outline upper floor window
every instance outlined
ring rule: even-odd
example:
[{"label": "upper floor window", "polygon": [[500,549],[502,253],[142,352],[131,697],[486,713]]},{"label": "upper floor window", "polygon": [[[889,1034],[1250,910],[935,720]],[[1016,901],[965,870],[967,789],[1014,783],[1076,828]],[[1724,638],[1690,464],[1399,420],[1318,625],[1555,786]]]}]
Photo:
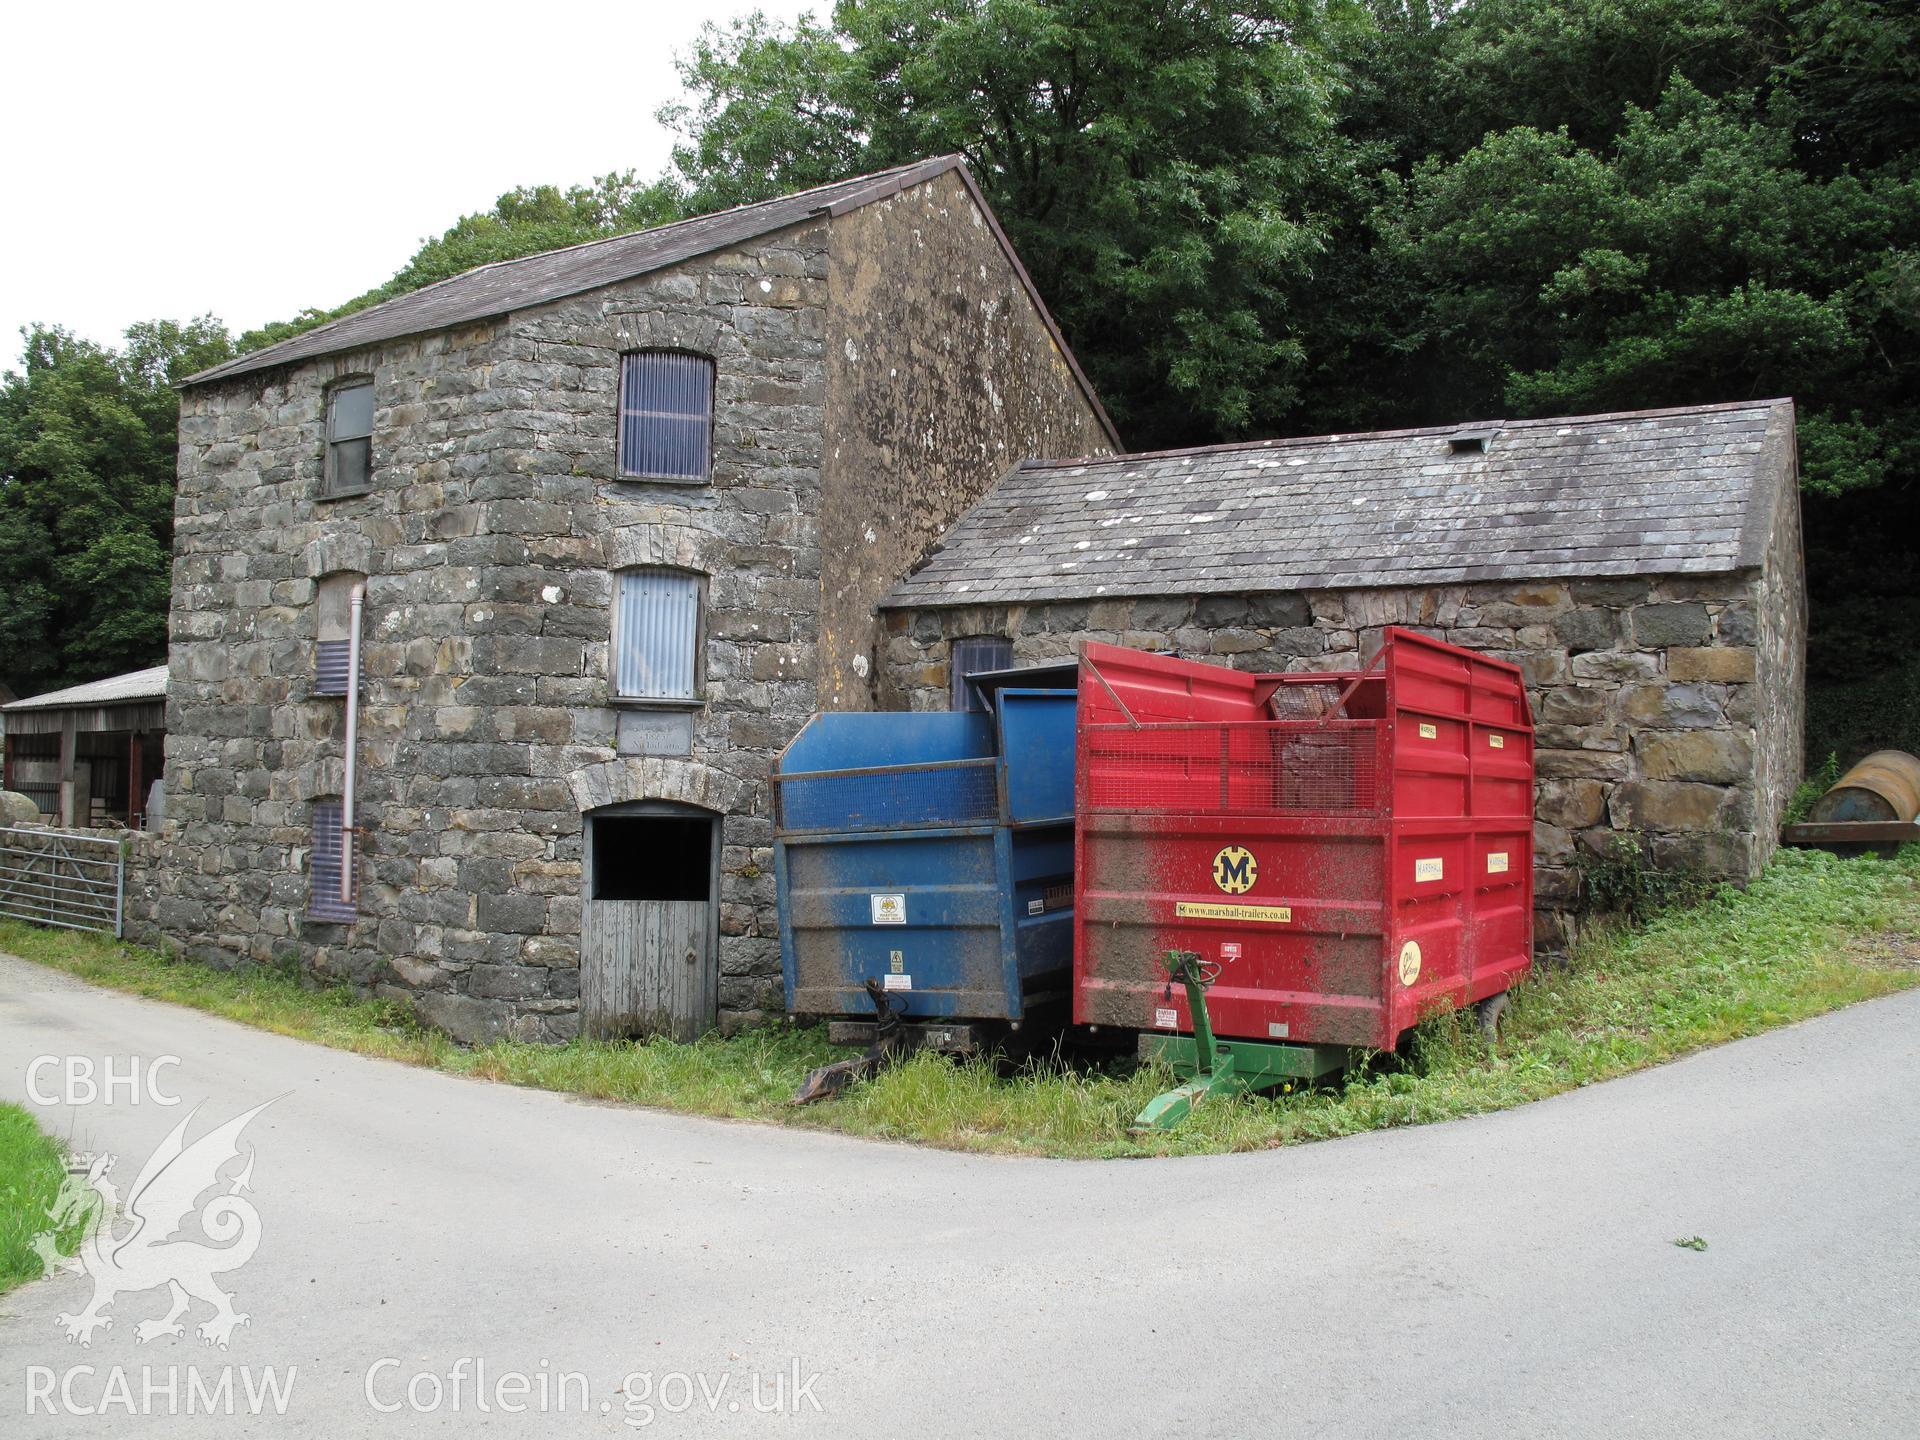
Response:
[{"label": "upper floor window", "polygon": [[950,710],[961,712],[983,711],[988,708],[975,687],[969,683],[972,675],[1009,669],[1012,665],[1012,641],[1003,638],[980,636],[954,639],[950,651]]},{"label": "upper floor window", "polygon": [[359,381],[334,388],[329,394],[326,423],[326,448],[322,492],[326,496],[339,496],[363,493],[371,488],[371,437],[373,425],[373,386],[371,381]]},{"label": "upper floor window", "polygon": [[681,352],[649,351],[622,355],[618,447],[619,473],[624,476],[685,480],[705,480],[710,473],[715,363],[710,358]]},{"label": "upper floor window", "polygon": [[614,694],[622,699],[696,700],[702,683],[701,646],[704,577],[695,573],[649,566],[617,573],[616,613],[613,628]]},{"label": "upper floor window", "polygon": [[317,654],[315,695],[345,695],[348,690],[352,595],[356,586],[364,583],[365,577],[353,572],[338,572],[321,578],[317,588],[316,611]]}]

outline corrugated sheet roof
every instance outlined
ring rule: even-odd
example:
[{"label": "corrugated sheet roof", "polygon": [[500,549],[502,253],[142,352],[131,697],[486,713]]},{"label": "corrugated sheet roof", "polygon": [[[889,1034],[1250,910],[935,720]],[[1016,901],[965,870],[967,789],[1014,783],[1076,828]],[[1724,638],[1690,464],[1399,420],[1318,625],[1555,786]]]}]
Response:
[{"label": "corrugated sheet roof", "polygon": [[[1097,459],[1022,463],[955,525],[928,563],[895,587],[885,604],[894,608],[1122,596],[1364,587],[1640,573],[1717,573],[1758,566],[1769,534],[1779,465],[1794,466],[1793,402],[1766,400],[1740,404],[1273,441]],[[1482,454],[1469,437],[1488,436]]]},{"label": "corrugated sheet roof", "polygon": [[368,308],[186,378],[183,388],[402,337],[451,327],[578,294],[757,238],[829,210],[836,212],[888,196],[964,165],[959,155],[948,155],[646,230],[479,267]]},{"label": "corrugated sheet roof", "polygon": [[161,665],[11,702],[0,708],[7,712],[67,708],[88,708],[119,703],[142,702],[165,698],[167,690],[168,666]]}]

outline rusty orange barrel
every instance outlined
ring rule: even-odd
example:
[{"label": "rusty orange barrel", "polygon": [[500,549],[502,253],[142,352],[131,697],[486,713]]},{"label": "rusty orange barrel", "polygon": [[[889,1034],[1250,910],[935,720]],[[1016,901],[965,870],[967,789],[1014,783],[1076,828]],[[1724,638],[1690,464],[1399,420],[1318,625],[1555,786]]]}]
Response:
[{"label": "rusty orange barrel", "polygon": [[1853,822],[1911,822],[1920,817],[1920,758],[1900,750],[1886,750],[1872,753],[1853,766],[1814,805],[1807,818],[1812,823]]}]

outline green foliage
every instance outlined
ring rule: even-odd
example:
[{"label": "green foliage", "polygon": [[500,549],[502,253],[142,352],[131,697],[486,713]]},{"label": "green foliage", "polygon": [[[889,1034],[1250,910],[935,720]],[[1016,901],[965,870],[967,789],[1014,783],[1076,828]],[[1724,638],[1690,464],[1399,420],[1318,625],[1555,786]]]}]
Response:
[{"label": "green foliage", "polygon": [[685,137],[675,156],[698,208],[747,200],[943,152],[963,152],[1120,423],[1135,437],[1192,440],[1248,433],[1287,413],[1296,401],[1308,352],[1293,312],[1333,234],[1327,211],[1344,181],[1344,147],[1335,130],[1341,81],[1333,41],[1358,15],[1340,0],[1140,5],[1133,0],[841,0],[829,21],[782,27],[758,16],[707,32],[681,71],[695,102],[662,113]]},{"label": "green foliage", "polygon": [[1911,483],[1851,492],[1834,498],[1809,497],[1806,503],[1809,587],[1808,696],[1806,754],[1813,758],[1836,752],[1842,770],[1873,749],[1894,748],[1920,754],[1920,486]]},{"label": "green foliage", "polygon": [[600,176],[591,185],[522,187],[501,196],[491,210],[464,216],[440,236],[428,239],[389,281],[331,309],[307,309],[289,321],[270,324],[240,336],[239,350],[256,349],[476,267],[664,224],[682,217],[682,198],[676,185],[666,178],[644,184],[630,171]]},{"label": "green foliage", "polygon": [[1697,903],[1710,888],[1699,874],[1683,866],[1655,864],[1641,835],[1631,832],[1611,834],[1604,850],[1597,853],[1582,849],[1575,856],[1575,867],[1580,880],[1580,909],[1587,914],[1620,917],[1641,923],[1668,909]]},{"label": "green foliage", "polygon": [[1546,131],[1565,129],[1581,147],[1603,149],[1617,141],[1633,110],[1654,110],[1677,72],[1705,95],[1742,97],[1758,89],[1781,58],[1777,0],[1574,0],[1542,5],[1538,0],[1481,0],[1458,11],[1439,56],[1436,113],[1443,145],[1465,151],[1488,133],[1523,127]]},{"label": "green foliage", "polygon": [[1801,150],[1817,168],[1833,173],[1848,169],[1864,172],[1898,164],[1911,165],[1920,131],[1920,10],[1907,0],[1791,0],[1777,7],[1788,37],[1787,56],[1774,78],[1781,115],[1793,128]]},{"label": "green foliage", "polygon": [[753,1119],[962,1149],[1077,1156],[1128,1156],[1245,1150],[1481,1113],[1552,1095],[1920,983],[1920,847],[1910,847],[1895,861],[1784,850],[1747,891],[1723,886],[1694,907],[1668,907],[1636,927],[1592,926],[1569,964],[1538,969],[1519,988],[1497,1047],[1460,1011],[1439,1014],[1418,1028],[1404,1060],[1385,1058],[1321,1089],[1207,1101],[1174,1133],[1130,1136],[1128,1122],[1169,1083],[1168,1071],[1123,1061],[1071,1063],[1056,1055],[1017,1066],[919,1053],[835,1101],[796,1110],[786,1100],[808,1069],[843,1054],[826,1045],[822,1030],[775,1027],[726,1039],[548,1046],[501,1042],[468,1051],[340,988],[314,989],[268,969],[219,972],[92,936],[0,922],[0,948],[85,978],[340,1048],[488,1079],[701,1114]]},{"label": "green foliage", "polygon": [[1827,683],[1810,688],[1807,720],[1808,752],[1838,754],[1846,765],[1877,749],[1899,749],[1920,755],[1920,651],[1909,645],[1904,652],[1891,655],[1891,667],[1856,680]]},{"label": "green foliage", "polygon": [[25,370],[0,376],[0,679],[22,695],[157,663],[164,658],[170,577],[177,404],[172,382],[233,354],[225,329],[208,316],[184,326],[161,320],[131,326],[119,351],[85,342],[58,328],[32,327],[26,334]]},{"label": "green foliage", "polygon": [[44,1274],[45,1262],[42,1236],[52,1229],[51,1245],[56,1254],[72,1255],[87,1223],[98,1210],[91,1197],[67,1196],[87,1200],[85,1208],[63,1209],[62,1191],[67,1179],[61,1147],[40,1131],[31,1114],[17,1106],[0,1102],[0,1294]]},{"label": "green foliage", "polygon": [[1803,820],[1822,796],[1837,783],[1842,772],[1837,753],[1829,751],[1824,761],[1796,787],[1783,813],[1782,825],[1791,825]]},{"label": "green foliage", "polygon": [[1457,160],[1418,166],[1391,234],[1433,290],[1429,328],[1417,359],[1463,368],[1489,397],[1522,414],[1576,413],[1789,394],[1801,402],[1803,481],[1812,493],[1834,493],[1883,481],[1920,431],[1920,363],[1910,352],[1917,315],[1888,302],[1910,282],[1904,249],[1920,238],[1920,182],[1905,174],[1814,176],[1799,166],[1792,135],[1748,97],[1714,99],[1677,74],[1652,109],[1626,108],[1617,137],[1603,151],[1584,147],[1564,128],[1551,132],[1522,127],[1495,134]]},{"label": "green foliage", "polygon": [[759,15],[707,32],[681,67],[692,101],[662,113],[684,135],[675,160],[698,208],[747,200],[940,151],[964,151],[1131,442],[1141,446],[1514,413],[1565,413],[1793,394],[1800,402],[1805,486],[1818,495],[1913,483],[1920,474],[1920,195],[1914,170],[1920,80],[1911,7],[1821,0],[1316,0],[1286,5],[1134,4],[1114,0],[840,0],[830,19],[783,27]]}]

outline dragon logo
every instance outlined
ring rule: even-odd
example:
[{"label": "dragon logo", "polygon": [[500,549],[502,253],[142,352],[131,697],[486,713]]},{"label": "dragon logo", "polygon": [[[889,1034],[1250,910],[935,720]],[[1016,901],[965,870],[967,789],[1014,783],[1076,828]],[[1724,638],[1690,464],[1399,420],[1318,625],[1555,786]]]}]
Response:
[{"label": "dragon logo", "polygon": [[[272,1103],[270,1099],[189,1143],[184,1137],[197,1109],[181,1120],[142,1167],[124,1207],[109,1174],[116,1160],[112,1155],[80,1157],[47,1213],[50,1224],[33,1242],[49,1272],[81,1271],[94,1280],[93,1298],[79,1315],[60,1313],[55,1322],[70,1341],[89,1347],[95,1331],[113,1327],[107,1310],[119,1296],[167,1287],[172,1303],[164,1317],[140,1321],[134,1329],[138,1342],[185,1334],[181,1321],[194,1299],[212,1306],[215,1313],[195,1328],[202,1341],[225,1350],[235,1329],[250,1322],[213,1278],[243,1265],[255,1254],[260,1236],[259,1213],[243,1193],[250,1189],[254,1155],[249,1146],[243,1168],[227,1182],[225,1191],[197,1206],[198,1197],[221,1182],[220,1170],[240,1155],[239,1138],[247,1125]],[[77,1228],[82,1238],[72,1258],[57,1253],[56,1236]],[[195,1214],[207,1240],[174,1238]]]}]

